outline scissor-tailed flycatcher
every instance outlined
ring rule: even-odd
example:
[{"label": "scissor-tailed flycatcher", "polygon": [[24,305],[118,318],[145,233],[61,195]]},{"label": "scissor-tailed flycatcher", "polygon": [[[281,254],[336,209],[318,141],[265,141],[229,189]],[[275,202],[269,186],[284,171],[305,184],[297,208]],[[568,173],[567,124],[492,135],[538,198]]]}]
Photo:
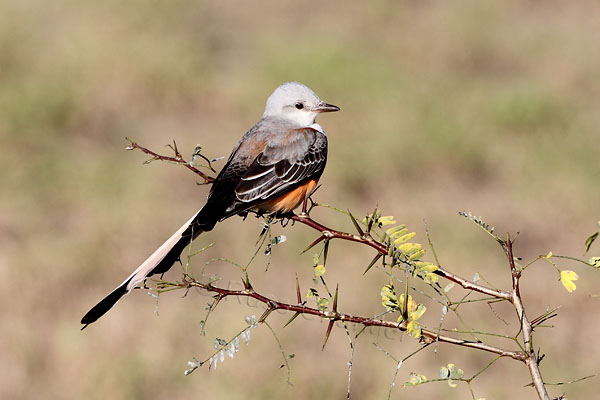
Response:
[{"label": "scissor-tailed flycatcher", "polygon": [[268,99],[262,119],[245,134],[233,150],[227,162],[213,183],[205,206],[184,224],[122,283],[95,306],[82,318],[81,323],[87,325],[93,323],[111,308],[124,296],[150,276],[168,271],[179,258],[184,248],[201,233],[212,230],[216,223],[232,216],[251,210],[280,215],[288,213],[303,203],[315,188],[325,166],[327,157],[327,139],[322,127],[314,121],[319,113],[337,111],[339,107],[323,102],[309,87],[292,81],[279,86]]}]

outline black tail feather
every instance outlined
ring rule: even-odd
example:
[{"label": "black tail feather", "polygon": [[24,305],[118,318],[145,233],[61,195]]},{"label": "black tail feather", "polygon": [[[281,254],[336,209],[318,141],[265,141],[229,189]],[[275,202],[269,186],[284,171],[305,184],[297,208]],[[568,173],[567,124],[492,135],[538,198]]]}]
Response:
[{"label": "black tail feather", "polygon": [[[153,269],[147,272],[143,277],[147,277],[158,274],[162,274],[168,271],[175,262],[179,261],[182,252],[200,233],[212,230],[218,220],[219,212],[219,206],[209,202],[196,216],[187,228],[182,233],[180,238],[156,265]],[[81,323],[84,324],[82,330],[92,323],[96,321],[112,308],[121,298],[129,292],[128,286],[136,274],[134,271],[134,274],[109,294],[97,304],[82,318]],[[137,275],[136,279],[141,278]]]},{"label": "black tail feather", "polygon": [[102,316],[116,304],[124,295],[128,293],[127,288],[130,278],[121,285],[115,289],[85,314],[81,321],[84,325],[81,330],[85,329],[88,325],[94,322]]}]

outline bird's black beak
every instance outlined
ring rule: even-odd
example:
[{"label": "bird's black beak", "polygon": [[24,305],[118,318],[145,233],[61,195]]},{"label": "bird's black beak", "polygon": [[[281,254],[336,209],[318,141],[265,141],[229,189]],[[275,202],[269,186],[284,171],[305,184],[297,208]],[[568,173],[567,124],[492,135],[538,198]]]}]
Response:
[{"label": "bird's black beak", "polygon": [[333,112],[338,111],[341,109],[340,108],[334,105],[322,102],[314,108],[313,111],[320,113],[329,112]]}]

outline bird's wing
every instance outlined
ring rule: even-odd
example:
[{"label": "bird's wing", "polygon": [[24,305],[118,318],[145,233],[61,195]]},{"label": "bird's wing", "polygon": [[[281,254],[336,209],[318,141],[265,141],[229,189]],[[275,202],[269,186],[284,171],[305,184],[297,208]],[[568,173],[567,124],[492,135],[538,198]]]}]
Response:
[{"label": "bird's wing", "polygon": [[322,173],[325,166],[327,155],[327,140],[324,134],[311,128],[303,128],[299,129],[293,129],[282,139],[268,143],[250,165],[235,188],[236,201],[226,211],[227,216],[240,212],[242,208],[247,209],[252,206],[277,197],[295,188],[298,184],[311,179],[317,179]]}]

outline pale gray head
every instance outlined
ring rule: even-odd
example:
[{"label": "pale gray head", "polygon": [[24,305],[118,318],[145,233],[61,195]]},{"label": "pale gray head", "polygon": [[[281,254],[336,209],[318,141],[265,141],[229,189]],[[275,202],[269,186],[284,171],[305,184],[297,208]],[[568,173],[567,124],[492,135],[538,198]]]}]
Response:
[{"label": "pale gray head", "polygon": [[274,91],[268,99],[263,117],[277,117],[287,119],[303,127],[313,125],[319,113],[338,111],[339,107],[323,102],[313,91],[303,84],[296,82],[289,82],[281,85]]}]

